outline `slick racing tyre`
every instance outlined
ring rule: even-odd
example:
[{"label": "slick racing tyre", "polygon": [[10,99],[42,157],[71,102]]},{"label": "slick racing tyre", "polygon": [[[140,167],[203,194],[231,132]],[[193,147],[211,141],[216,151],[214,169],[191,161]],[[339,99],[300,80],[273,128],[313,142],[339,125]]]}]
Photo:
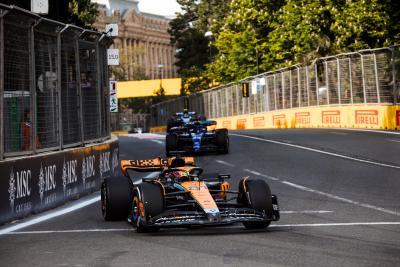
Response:
[{"label": "slick racing tyre", "polygon": [[[265,213],[267,218],[272,218],[273,214],[272,197],[270,189],[268,185],[264,180],[256,179],[247,180],[241,179],[239,183],[239,194],[237,199],[238,203],[247,205],[247,206],[256,210],[257,211]],[[271,221],[267,221],[265,222],[243,222],[244,226],[248,229],[262,229],[268,227]],[[248,193],[249,199],[248,201],[246,193]]]},{"label": "slick racing tyre", "polygon": [[154,232],[159,230],[159,228],[154,226],[148,225],[148,221],[152,218],[162,213],[164,209],[164,197],[162,192],[162,188],[157,184],[144,182],[144,183],[138,185],[134,190],[133,196],[133,200],[130,215],[130,220],[136,229],[137,232]]},{"label": "slick racing tyre", "polygon": [[171,156],[170,150],[171,151],[176,151],[178,146],[178,136],[175,134],[167,134],[166,139],[166,155],[167,157]]},{"label": "slick racing tyre", "polygon": [[228,130],[226,129],[220,129],[216,130],[216,143],[221,152],[221,153],[225,154],[229,152],[229,143]]},{"label": "slick racing tyre", "polygon": [[103,217],[105,221],[125,220],[127,219],[132,201],[133,186],[129,178],[125,177],[115,177],[113,178],[106,178],[103,182],[101,188],[101,208]]},{"label": "slick racing tyre", "polygon": [[177,123],[175,119],[174,118],[171,118],[167,119],[167,134],[171,128],[177,126]]}]

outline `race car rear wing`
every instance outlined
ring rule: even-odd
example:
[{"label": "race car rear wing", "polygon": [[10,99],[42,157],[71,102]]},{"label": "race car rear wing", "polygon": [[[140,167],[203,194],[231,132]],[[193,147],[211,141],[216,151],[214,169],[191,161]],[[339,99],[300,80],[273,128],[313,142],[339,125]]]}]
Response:
[{"label": "race car rear wing", "polygon": [[166,159],[162,159],[161,157],[151,159],[133,160],[121,160],[120,163],[122,173],[126,176],[128,176],[127,170],[142,172],[151,172],[160,171],[171,166],[172,167],[194,166],[195,162],[193,157],[174,157]]}]

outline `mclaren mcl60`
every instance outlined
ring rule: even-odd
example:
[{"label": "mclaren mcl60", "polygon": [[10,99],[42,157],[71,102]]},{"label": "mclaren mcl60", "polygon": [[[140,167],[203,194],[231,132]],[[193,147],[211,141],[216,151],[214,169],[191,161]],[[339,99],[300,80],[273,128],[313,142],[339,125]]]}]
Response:
[{"label": "mclaren mcl60", "polygon": [[[271,221],[277,221],[280,217],[277,197],[271,194],[268,184],[263,180],[246,177],[240,179],[237,190],[232,190],[229,183],[230,175],[226,174],[203,174],[203,169],[196,166],[192,157],[175,157],[163,159],[159,157],[154,159],[140,160],[121,160],[121,170],[125,176],[119,177],[106,178],[101,187],[101,206],[102,214],[105,220],[128,220],[138,232],[156,231],[162,228],[172,227],[213,226],[241,223],[248,229],[260,229],[268,227]],[[133,183],[129,173],[130,170],[145,172],[157,172],[158,174],[150,178],[143,178],[139,184]]]}]

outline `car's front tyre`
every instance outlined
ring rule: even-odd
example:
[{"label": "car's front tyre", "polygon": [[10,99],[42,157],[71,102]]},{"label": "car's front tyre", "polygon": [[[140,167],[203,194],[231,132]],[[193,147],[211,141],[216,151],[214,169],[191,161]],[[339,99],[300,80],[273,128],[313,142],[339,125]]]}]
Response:
[{"label": "car's front tyre", "polygon": [[114,177],[110,178],[106,178],[103,182],[101,186],[101,209],[103,218],[107,221],[126,220],[127,216],[128,216],[132,199],[133,186],[129,178],[125,177]]}]

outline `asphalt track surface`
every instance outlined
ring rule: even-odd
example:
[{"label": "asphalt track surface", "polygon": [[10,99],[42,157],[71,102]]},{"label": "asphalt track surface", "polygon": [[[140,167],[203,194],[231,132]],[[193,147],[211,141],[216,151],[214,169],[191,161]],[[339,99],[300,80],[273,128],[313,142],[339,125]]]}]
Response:
[{"label": "asphalt track surface", "polygon": [[[265,179],[278,197],[281,210],[281,221],[272,223],[265,231],[246,231],[240,224],[215,228],[185,229],[166,229],[154,234],[137,234],[126,222],[104,222],[101,217],[99,201],[70,213],[8,233],[0,235],[0,266],[245,266],[400,266],[400,135],[393,134],[329,129],[320,130],[295,129],[290,130],[248,131],[230,133],[231,148],[229,155],[210,155],[197,157],[198,165],[211,172],[232,173],[231,185],[235,188],[240,177],[249,175],[256,178]],[[120,136],[120,158],[150,158],[164,154],[164,137],[145,135]],[[79,202],[98,197],[95,193]]]}]

